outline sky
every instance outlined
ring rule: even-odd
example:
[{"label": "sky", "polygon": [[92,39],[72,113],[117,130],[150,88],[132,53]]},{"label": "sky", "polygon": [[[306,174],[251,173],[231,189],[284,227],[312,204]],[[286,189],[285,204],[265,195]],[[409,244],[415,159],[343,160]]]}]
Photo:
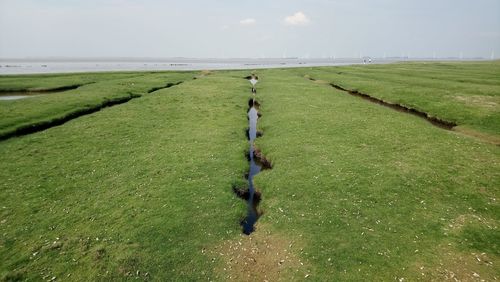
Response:
[{"label": "sky", "polygon": [[289,57],[312,58],[356,58],[361,56],[382,57],[407,56],[411,58],[452,57],[500,58],[500,0],[254,0],[248,1],[230,0],[0,0],[0,58],[54,57],[168,57],[213,58],[276,58]]}]

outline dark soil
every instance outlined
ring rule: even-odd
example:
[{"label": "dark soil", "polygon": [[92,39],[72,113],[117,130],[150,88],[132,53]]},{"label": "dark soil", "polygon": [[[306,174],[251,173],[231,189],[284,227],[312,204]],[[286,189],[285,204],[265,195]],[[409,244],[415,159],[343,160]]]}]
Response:
[{"label": "dark soil", "polygon": [[[164,86],[160,87],[154,87],[148,90],[147,93],[152,93],[159,90],[172,87],[173,86],[179,85],[180,84],[184,82],[182,81],[175,83],[168,83]],[[195,79],[197,78],[192,78]]]},{"label": "dark soil", "polygon": [[265,169],[272,169],[272,163],[264,157],[262,153],[259,149],[255,148],[254,151],[254,160],[259,163],[262,167],[263,171]]}]

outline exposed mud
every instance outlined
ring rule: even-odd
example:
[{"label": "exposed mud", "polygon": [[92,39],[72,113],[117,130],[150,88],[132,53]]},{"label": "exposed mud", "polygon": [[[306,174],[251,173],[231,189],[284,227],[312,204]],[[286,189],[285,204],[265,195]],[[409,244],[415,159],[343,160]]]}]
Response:
[{"label": "exposed mud", "polygon": [[[248,201],[250,198],[250,192],[248,188],[244,188],[238,187],[234,186],[236,187],[233,187],[233,192],[240,198],[246,201]],[[261,199],[261,193],[258,191],[254,191],[254,202],[257,206],[260,201]]]},{"label": "exposed mud", "polygon": [[223,241],[223,243],[206,251],[211,258],[218,262],[214,272],[216,276],[213,280],[248,281],[301,281],[310,276],[311,270],[310,265],[307,261],[303,261],[300,255],[302,251],[303,245],[301,241],[291,238],[290,234],[278,234],[270,233],[264,224],[261,232],[255,233],[248,237],[240,237],[230,241]]},{"label": "exposed mud", "polygon": [[254,161],[258,163],[261,167],[261,170],[270,169],[272,169],[272,163],[264,157],[261,151],[257,148],[256,147],[253,151],[253,157]]},{"label": "exposed mud", "polygon": [[0,140],[5,140],[14,137],[21,136],[38,132],[57,126],[61,125],[69,121],[85,115],[88,115],[99,111],[104,108],[113,106],[125,103],[133,99],[141,97],[141,95],[135,94],[130,93],[129,96],[123,97],[111,100],[107,100],[97,106],[79,109],[61,117],[55,118],[49,121],[44,121],[31,124],[23,126],[17,128],[13,131],[5,133],[0,135]]},{"label": "exposed mud", "polygon": [[253,74],[248,76],[247,76],[242,79],[248,80],[250,81],[252,79],[258,80],[259,78],[257,75]]},{"label": "exposed mud", "polygon": [[[251,98],[248,102],[249,109],[248,110],[249,112],[252,107],[253,107],[257,110],[259,110],[260,106],[260,103],[253,98]],[[259,112],[257,112],[257,113],[259,117],[261,116]]]},{"label": "exposed mud", "polygon": [[251,108],[254,107],[254,102],[255,104],[254,98],[250,98],[248,102],[248,107],[247,114],[249,110],[250,111]]},{"label": "exposed mud", "polygon": [[453,131],[466,136],[475,138],[482,141],[483,142],[491,144],[498,146],[500,146],[500,137],[482,132],[479,132],[475,130],[466,127],[458,126],[453,129]]},{"label": "exposed mud", "polygon": [[[168,83],[164,86],[160,87],[154,87],[148,90],[147,93],[152,93],[162,89],[170,88],[170,87],[178,85],[184,82],[182,81],[178,81],[180,82],[172,83]],[[196,79],[196,77],[195,77],[192,79]]]},{"label": "exposed mud", "polygon": [[[263,136],[263,133],[260,131],[256,131],[256,137],[259,138]],[[250,138],[250,131],[248,128],[246,131],[246,136],[249,141]]]}]

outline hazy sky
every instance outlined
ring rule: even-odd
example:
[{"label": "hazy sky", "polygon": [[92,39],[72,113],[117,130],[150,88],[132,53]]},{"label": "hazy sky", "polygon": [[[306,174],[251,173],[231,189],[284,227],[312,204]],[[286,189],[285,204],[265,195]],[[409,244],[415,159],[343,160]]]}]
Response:
[{"label": "hazy sky", "polygon": [[500,57],[500,0],[252,0],[248,1],[230,0],[0,0],[0,58],[56,56],[97,57],[204,57],[226,58],[231,57],[356,57],[360,54],[377,57],[385,56],[436,57],[456,56],[473,57],[479,56],[490,58],[493,50],[496,58]]}]

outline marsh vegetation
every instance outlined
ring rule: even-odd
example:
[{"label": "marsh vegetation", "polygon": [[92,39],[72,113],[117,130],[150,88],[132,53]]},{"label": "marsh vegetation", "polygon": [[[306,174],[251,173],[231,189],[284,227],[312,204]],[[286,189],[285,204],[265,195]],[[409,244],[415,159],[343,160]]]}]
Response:
[{"label": "marsh vegetation", "polygon": [[[261,194],[259,207],[263,212],[252,235],[242,234],[240,223],[247,215],[248,205],[234,194],[232,187],[247,187],[248,160],[247,117],[250,84],[241,78],[250,75],[248,71],[117,73],[16,76],[0,76],[0,91],[19,91],[81,85],[76,89],[25,99],[0,102],[0,135],[9,137],[0,142],[0,275],[5,280],[93,280],[126,279],[157,280],[315,280],[389,280],[498,279],[500,258],[498,225],[500,213],[498,201],[500,185],[500,64],[496,62],[478,63],[406,63],[382,65],[259,70],[258,97],[260,118],[254,130],[266,133],[253,142],[274,167],[253,176],[253,183]],[[399,112],[331,87],[331,83],[391,103],[403,105],[456,124],[451,130],[436,127],[420,117]],[[20,129],[50,122],[96,107],[101,109],[34,132],[12,134]],[[118,105],[102,108],[104,102],[136,97]]]}]

